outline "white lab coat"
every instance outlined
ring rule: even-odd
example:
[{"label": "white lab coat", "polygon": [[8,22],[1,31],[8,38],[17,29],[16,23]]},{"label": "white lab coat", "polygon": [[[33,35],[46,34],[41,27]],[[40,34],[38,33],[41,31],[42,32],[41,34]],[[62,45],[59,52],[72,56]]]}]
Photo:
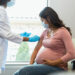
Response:
[{"label": "white lab coat", "polygon": [[[6,59],[8,46],[8,40],[16,43],[21,43],[23,39],[24,38],[19,35],[12,33],[9,25],[8,18],[5,8],[2,6],[0,6],[0,68],[5,66]],[[13,13],[12,12],[12,14],[13,14]]]}]

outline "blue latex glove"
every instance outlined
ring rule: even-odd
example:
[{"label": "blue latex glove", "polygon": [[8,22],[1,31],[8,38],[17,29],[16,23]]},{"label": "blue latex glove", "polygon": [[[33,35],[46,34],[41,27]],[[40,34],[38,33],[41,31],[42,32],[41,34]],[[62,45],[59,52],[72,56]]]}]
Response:
[{"label": "blue latex glove", "polygon": [[32,34],[31,33],[23,32],[25,33],[21,33],[20,36],[24,37],[28,37]]},{"label": "blue latex glove", "polygon": [[32,37],[29,37],[29,42],[35,42],[40,40],[40,37],[36,35]]}]

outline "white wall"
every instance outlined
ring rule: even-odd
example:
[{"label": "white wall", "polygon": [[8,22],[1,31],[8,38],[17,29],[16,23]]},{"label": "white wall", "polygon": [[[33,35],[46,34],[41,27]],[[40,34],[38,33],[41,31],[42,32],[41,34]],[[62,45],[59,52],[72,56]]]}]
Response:
[{"label": "white wall", "polygon": [[15,72],[23,67],[28,65],[28,63],[19,63],[15,64],[17,63],[14,63],[10,64],[6,64],[5,72],[4,70],[0,75],[14,75]]},{"label": "white wall", "polygon": [[75,0],[50,0],[50,7],[51,7],[57,12],[59,16],[63,21],[66,25],[66,26],[70,26],[72,30],[73,36],[75,39]]}]

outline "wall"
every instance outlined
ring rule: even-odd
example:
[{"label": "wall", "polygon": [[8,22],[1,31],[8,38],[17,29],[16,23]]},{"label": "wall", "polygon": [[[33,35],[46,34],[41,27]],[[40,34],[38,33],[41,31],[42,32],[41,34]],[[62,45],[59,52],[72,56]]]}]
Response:
[{"label": "wall", "polygon": [[63,21],[66,25],[66,26],[70,26],[72,30],[73,36],[74,39],[75,37],[75,0],[49,0],[50,2],[50,7],[51,7],[57,12],[59,16]]},{"label": "wall", "polygon": [[0,75],[14,75],[14,73],[23,67],[28,65],[30,63],[8,63],[10,64],[6,64],[5,72],[4,70]]}]

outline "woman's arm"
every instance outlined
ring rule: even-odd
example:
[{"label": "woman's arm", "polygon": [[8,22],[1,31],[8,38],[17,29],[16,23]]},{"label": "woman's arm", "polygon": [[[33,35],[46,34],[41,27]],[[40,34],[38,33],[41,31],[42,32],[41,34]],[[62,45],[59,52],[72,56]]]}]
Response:
[{"label": "woman's arm", "polygon": [[65,48],[66,52],[65,50],[66,54],[62,57],[61,56],[61,60],[64,62],[67,62],[73,59],[75,59],[75,49],[73,44],[71,34],[70,36],[69,32],[64,31],[62,34],[62,40],[64,44]]},{"label": "woman's arm", "polygon": [[30,60],[30,64],[33,64],[37,54],[40,49],[42,45],[42,43],[44,36],[47,32],[47,30],[44,30],[40,37],[40,40],[37,44],[33,52]]},{"label": "woman's arm", "polygon": [[40,39],[40,40],[37,44],[33,52],[30,60],[30,64],[33,64],[37,54],[40,49],[42,45],[42,39]]},{"label": "woman's arm", "polygon": [[59,58],[60,59],[55,60],[51,60],[43,59],[44,63],[42,64],[46,64],[52,66],[59,66],[61,64],[67,64],[65,63]]}]

